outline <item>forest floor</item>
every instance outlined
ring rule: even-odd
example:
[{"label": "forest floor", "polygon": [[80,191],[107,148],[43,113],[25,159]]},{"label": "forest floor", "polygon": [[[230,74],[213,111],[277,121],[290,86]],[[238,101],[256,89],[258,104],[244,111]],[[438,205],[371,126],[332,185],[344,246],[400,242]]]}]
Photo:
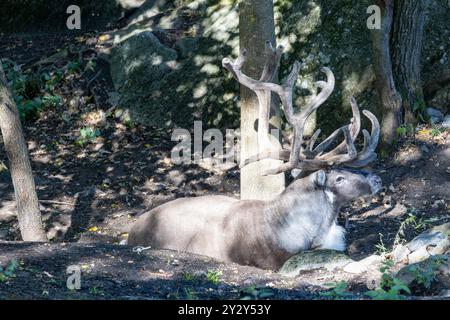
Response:
[{"label": "forest floor", "polygon": [[[97,54],[103,47],[100,35],[89,34],[76,37],[49,36],[19,37],[5,36],[0,39],[0,57],[9,59],[20,65],[27,84],[33,76],[46,74],[45,96],[53,95],[62,98],[59,104],[42,109],[23,123],[44,220],[51,244],[19,243],[20,235],[14,213],[13,191],[4,150],[0,143],[0,266],[5,267],[13,261],[17,262],[7,276],[0,270],[0,299],[102,299],[251,298],[295,299],[319,298],[325,283],[346,280],[353,298],[363,298],[367,281],[361,276],[323,270],[305,271],[294,279],[276,273],[232,264],[225,264],[203,257],[165,250],[148,250],[138,253],[132,247],[117,245],[126,237],[129,226],[140,214],[175,198],[211,194],[239,197],[239,172],[236,167],[226,171],[198,165],[174,165],[170,159],[170,152],[175,143],[170,140],[171,132],[124,121],[114,103],[115,92],[108,75],[107,65]],[[367,200],[359,200],[344,209],[340,219],[343,225],[348,215],[347,231],[348,254],[352,259],[359,260],[376,252],[391,250],[396,238],[408,241],[429,227],[450,221],[450,133],[440,128],[423,125],[403,137],[396,151],[381,158],[374,168],[383,179],[384,188],[381,193]],[[66,268],[71,265],[80,265],[83,274],[81,290],[68,290],[66,286]],[[419,293],[423,295],[434,295],[442,289],[438,287],[435,292]],[[30,95],[41,95],[44,89],[35,90]],[[55,56],[56,48],[63,52],[62,57]],[[59,76],[55,70],[63,70]]]}]

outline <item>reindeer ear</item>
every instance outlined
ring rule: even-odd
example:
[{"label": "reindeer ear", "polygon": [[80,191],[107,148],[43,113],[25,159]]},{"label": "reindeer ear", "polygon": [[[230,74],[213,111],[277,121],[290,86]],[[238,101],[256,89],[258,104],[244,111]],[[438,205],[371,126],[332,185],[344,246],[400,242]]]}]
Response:
[{"label": "reindeer ear", "polygon": [[326,183],[326,174],[324,170],[319,170],[313,174],[314,176],[314,182],[317,186],[322,187],[324,187]]}]

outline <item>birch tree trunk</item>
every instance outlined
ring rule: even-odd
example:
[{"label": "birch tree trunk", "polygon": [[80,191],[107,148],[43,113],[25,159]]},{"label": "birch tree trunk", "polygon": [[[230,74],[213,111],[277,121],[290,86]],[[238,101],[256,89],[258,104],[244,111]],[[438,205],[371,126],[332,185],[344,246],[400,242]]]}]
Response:
[{"label": "birch tree trunk", "polygon": [[[244,73],[253,78],[259,79],[263,70],[265,59],[265,41],[270,41],[275,48],[275,38],[274,13],[272,0],[241,0],[239,4],[239,24],[240,48],[248,48],[248,58],[244,68]],[[241,199],[254,199],[267,200],[272,198],[283,191],[285,186],[285,178],[283,173],[271,176],[263,176],[262,172],[281,164],[282,162],[278,160],[265,159],[248,165],[241,169],[240,177]],[[241,159],[245,159],[257,154],[264,150],[264,146],[258,145],[257,131],[258,107],[258,99],[254,92],[241,85],[240,96],[241,120]],[[271,124],[280,127],[280,122],[278,116],[279,106],[273,97],[269,97],[271,100]],[[275,143],[279,143],[274,139],[271,140]]]},{"label": "birch tree trunk", "polygon": [[6,78],[0,64],[0,127],[7,156],[9,160],[11,174],[15,195],[17,205],[19,225],[23,241],[48,241],[43,227],[40,209],[31,168],[27,146],[24,137],[17,108],[8,86]]}]

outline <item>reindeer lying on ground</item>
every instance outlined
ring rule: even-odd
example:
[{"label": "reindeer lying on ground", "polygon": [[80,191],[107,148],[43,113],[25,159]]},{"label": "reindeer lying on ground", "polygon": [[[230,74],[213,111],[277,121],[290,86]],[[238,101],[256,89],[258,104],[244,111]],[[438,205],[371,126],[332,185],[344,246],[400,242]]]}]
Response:
[{"label": "reindeer lying on ground", "polygon": [[[320,131],[315,132],[304,149],[302,147],[304,126],[307,118],[329,97],[334,87],[334,76],[328,68],[323,69],[327,76],[327,81],[315,83],[322,89],[298,115],[294,115],[292,105],[292,90],[299,71],[299,63],[295,63],[292,71],[282,85],[269,82],[278,67],[281,48],[275,50],[267,43],[267,61],[260,81],[251,79],[240,72],[246,58],[246,51],[242,50],[238,60],[233,64],[228,58],[223,61],[224,66],[230,70],[238,81],[255,91],[262,102],[264,94],[275,92],[280,96],[287,119],[294,129],[292,151],[284,150],[275,153],[269,150],[244,161],[242,166],[264,158],[276,158],[288,161],[274,169],[269,170],[266,174],[276,174],[295,169],[301,171],[301,176],[292,183],[277,197],[271,201],[239,200],[223,196],[207,196],[177,199],[160,206],[142,215],[132,227],[129,233],[128,244],[185,251],[208,256],[224,261],[274,270],[280,268],[288,258],[302,250],[321,248],[345,250],[345,233],[343,228],[337,225],[337,218],[340,208],[352,200],[378,192],[381,187],[381,179],[373,174],[343,167],[357,168],[365,166],[376,158],[374,151],[379,139],[380,128],[376,117],[368,111],[362,111],[372,122],[372,134],[363,129],[364,145],[362,152],[357,152],[354,143],[359,133],[361,124],[359,109],[353,97],[351,101],[353,116],[351,123],[337,130],[315,148],[315,143]],[[260,103],[260,117],[264,122],[257,129],[268,133],[268,103]],[[331,151],[326,152],[336,139],[342,131],[345,140]]]}]

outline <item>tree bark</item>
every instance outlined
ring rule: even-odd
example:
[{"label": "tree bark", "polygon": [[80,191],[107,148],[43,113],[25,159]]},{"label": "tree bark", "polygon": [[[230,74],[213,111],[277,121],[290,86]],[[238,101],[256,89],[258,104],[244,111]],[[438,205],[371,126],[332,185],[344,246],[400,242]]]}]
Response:
[{"label": "tree bark", "polygon": [[27,146],[24,137],[17,108],[8,86],[6,78],[0,64],[0,127],[7,156],[9,160],[11,174],[15,195],[17,205],[19,225],[23,241],[48,241],[43,227],[40,209],[31,168]]},{"label": "tree bark", "polygon": [[[273,0],[241,0],[239,4],[239,21],[240,47],[248,49],[248,58],[244,68],[244,73],[253,78],[259,79],[263,70],[265,59],[265,40],[270,41],[275,48],[275,34]],[[262,173],[268,169],[275,167],[283,163],[277,160],[265,159],[246,166],[241,169],[240,177],[241,189],[241,199],[254,199],[267,200],[272,198],[283,191],[285,186],[285,179],[284,174],[280,174],[271,176],[263,176]],[[257,154],[264,150],[264,146],[258,145],[257,131],[255,130],[258,117],[258,99],[254,92],[241,85],[241,95],[240,100],[241,116],[241,159],[245,159]],[[279,128],[280,124],[279,118],[277,119],[279,108],[278,104],[271,96],[271,124]],[[273,143],[277,143],[276,139],[272,139]]]},{"label": "tree bark", "polygon": [[424,27],[426,18],[426,13],[430,0],[394,0],[394,17],[392,34],[391,39],[391,50],[393,67],[397,88],[402,96],[404,113],[405,116],[404,121],[407,123],[416,123],[416,117],[420,117],[425,112],[425,105],[421,79],[421,57]]},{"label": "tree bark", "polygon": [[397,135],[396,130],[402,123],[402,99],[396,88],[393,73],[390,49],[390,36],[392,27],[393,19],[394,0],[377,0],[376,2],[381,10],[381,29],[373,29],[371,33],[372,37],[372,43],[374,63],[374,70],[376,77],[376,86],[381,102],[382,121],[381,122],[381,139],[383,145],[392,145],[396,140]]}]

